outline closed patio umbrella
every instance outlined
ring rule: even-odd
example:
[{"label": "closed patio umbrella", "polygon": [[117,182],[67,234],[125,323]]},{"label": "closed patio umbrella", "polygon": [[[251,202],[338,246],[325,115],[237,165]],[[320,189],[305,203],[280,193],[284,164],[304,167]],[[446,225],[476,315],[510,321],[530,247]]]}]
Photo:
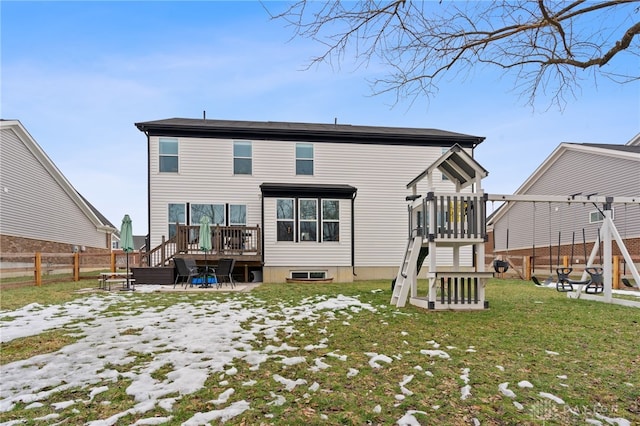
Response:
[{"label": "closed patio umbrella", "polygon": [[120,242],[121,248],[126,254],[126,263],[127,281],[127,285],[126,290],[131,290],[129,278],[129,253],[134,250],[132,230],[132,222],[128,214],[125,214],[124,219],[123,217],[120,233]]},{"label": "closed patio umbrella", "polygon": [[211,250],[212,246],[211,239],[211,232],[209,224],[209,218],[203,215],[200,221],[199,240],[200,249],[205,252],[205,271],[203,285],[204,287],[208,287],[208,269],[206,261],[207,257],[207,252]]}]

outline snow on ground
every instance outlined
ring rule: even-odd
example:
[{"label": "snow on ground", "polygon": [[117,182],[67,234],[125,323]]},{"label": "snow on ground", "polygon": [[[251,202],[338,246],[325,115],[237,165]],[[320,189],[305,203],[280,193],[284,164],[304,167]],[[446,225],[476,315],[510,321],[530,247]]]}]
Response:
[{"label": "snow on ground", "polygon": [[[281,374],[272,374],[273,389],[267,406],[280,406],[287,403],[286,393],[300,387],[308,394],[322,391],[320,383],[288,373],[288,367],[306,364],[311,372],[329,369],[336,363],[347,363],[347,377],[356,377],[366,365],[349,365],[349,357],[332,349],[320,357],[314,350],[330,348],[332,336],[327,335],[326,322],[339,321],[347,328],[350,323],[343,321],[364,310],[383,315],[407,315],[394,309],[382,314],[379,309],[352,297],[342,295],[310,297],[293,307],[282,302],[273,306],[251,295],[212,300],[193,300],[187,296],[171,306],[147,306],[129,292],[88,296],[62,305],[44,306],[33,304],[11,312],[1,311],[0,331],[3,342],[40,333],[50,329],[61,328],[78,337],[77,341],[57,351],[3,365],[0,392],[0,412],[8,413],[20,402],[34,408],[50,405],[51,413],[39,421],[64,423],[64,410],[80,409],[125,379],[131,382],[125,392],[135,400],[133,406],[110,417],[89,422],[88,426],[108,426],[121,423],[121,419],[130,414],[142,417],[134,425],[171,424],[173,405],[203,388],[207,379],[214,376],[226,390],[211,400],[211,411],[194,413],[183,425],[203,425],[228,421],[251,409],[252,401],[234,401],[235,387],[256,385],[256,380],[238,381],[236,363],[243,361],[250,365],[250,370],[259,370],[261,364],[270,359],[283,364]],[[310,356],[287,356],[292,351],[300,350],[277,337],[297,335],[297,322],[318,326],[318,334],[323,336],[317,343],[303,348]],[[438,363],[450,363],[453,357],[476,352],[474,345],[457,351],[455,346],[447,346],[448,353],[439,349],[440,343],[430,340],[425,342],[431,349],[416,348],[433,370]],[[390,398],[387,409],[398,405],[406,398],[415,395],[411,385],[417,371],[432,379],[435,375],[415,365],[398,384],[398,392]],[[388,355],[376,352],[365,352],[370,368],[387,369],[403,357],[398,354]],[[472,400],[473,371],[463,367],[458,378],[462,386],[460,398]],[[401,425],[417,425],[428,416],[427,411],[409,410],[395,422]],[[496,395],[510,399],[519,410],[527,409],[505,382],[497,384]],[[77,390],[78,399],[51,403],[59,392]],[[562,398],[540,390],[537,395],[550,403],[564,404]],[[593,422],[606,421],[621,425],[630,424],[624,419],[612,419],[597,415]],[[154,417],[152,413],[157,407],[167,411],[167,417]],[[25,418],[0,424],[6,426],[33,420]],[[517,382],[520,389],[533,387],[527,380]],[[152,286],[140,286],[141,292],[154,291]],[[317,413],[319,421],[329,419],[326,413]],[[380,413],[383,406],[371,407],[372,412]],[[430,410],[440,409],[436,405],[424,408]],[[257,341],[266,342],[260,350]],[[505,372],[505,368],[497,365],[499,372]]]}]

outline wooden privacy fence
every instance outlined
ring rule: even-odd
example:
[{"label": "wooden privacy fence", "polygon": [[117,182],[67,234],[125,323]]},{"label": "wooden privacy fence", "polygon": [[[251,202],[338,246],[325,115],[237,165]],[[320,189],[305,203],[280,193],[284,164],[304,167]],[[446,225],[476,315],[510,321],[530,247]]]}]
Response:
[{"label": "wooden privacy fence", "polygon": [[[109,270],[113,272],[126,268],[127,254],[121,251],[104,253],[47,253],[43,252],[27,253],[4,253],[0,255],[1,262],[0,275],[3,286],[15,284],[34,284],[39,287],[45,282],[58,281],[63,278],[78,281],[85,278],[96,278],[95,270]],[[140,253],[134,252],[129,254],[129,267],[136,266],[140,260]]]}]

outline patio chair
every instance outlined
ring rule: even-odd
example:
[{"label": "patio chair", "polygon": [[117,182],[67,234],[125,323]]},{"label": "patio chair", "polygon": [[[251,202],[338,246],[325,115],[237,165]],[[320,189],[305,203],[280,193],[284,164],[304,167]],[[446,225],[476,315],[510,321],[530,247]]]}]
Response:
[{"label": "patio chair", "polygon": [[234,268],[236,260],[231,258],[223,258],[219,260],[216,270],[216,275],[218,282],[218,288],[221,288],[223,284],[229,284],[234,289],[235,285],[232,275]]},{"label": "patio chair", "polygon": [[179,282],[184,283],[185,289],[187,285],[192,285],[193,278],[201,275],[194,259],[188,258],[174,258],[174,263],[177,269],[176,278],[174,284],[174,289]]}]

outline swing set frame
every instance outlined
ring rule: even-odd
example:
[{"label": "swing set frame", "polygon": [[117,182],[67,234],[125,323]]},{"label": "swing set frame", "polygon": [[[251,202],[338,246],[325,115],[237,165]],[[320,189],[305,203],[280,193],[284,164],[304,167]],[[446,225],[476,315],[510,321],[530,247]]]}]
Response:
[{"label": "swing set frame", "polygon": [[[580,298],[637,307],[640,307],[640,302],[621,299],[613,299],[612,294],[613,271],[612,264],[613,259],[612,250],[612,242],[615,240],[636,283],[636,286],[640,286],[640,274],[635,266],[627,249],[612,219],[612,204],[640,204],[640,198],[634,197],[615,197],[591,195],[575,195],[566,196],[515,194],[485,194],[487,201],[519,202],[578,203],[587,204],[585,203],[602,204],[603,208],[599,209],[603,216],[603,220],[599,232],[602,249],[601,258],[604,290],[602,296],[596,296],[589,294],[583,294],[581,286],[574,292],[566,292],[569,298]],[[586,268],[594,267],[594,261],[600,249],[600,244],[595,244],[586,263],[585,269],[580,281],[586,280],[588,275]]]}]

